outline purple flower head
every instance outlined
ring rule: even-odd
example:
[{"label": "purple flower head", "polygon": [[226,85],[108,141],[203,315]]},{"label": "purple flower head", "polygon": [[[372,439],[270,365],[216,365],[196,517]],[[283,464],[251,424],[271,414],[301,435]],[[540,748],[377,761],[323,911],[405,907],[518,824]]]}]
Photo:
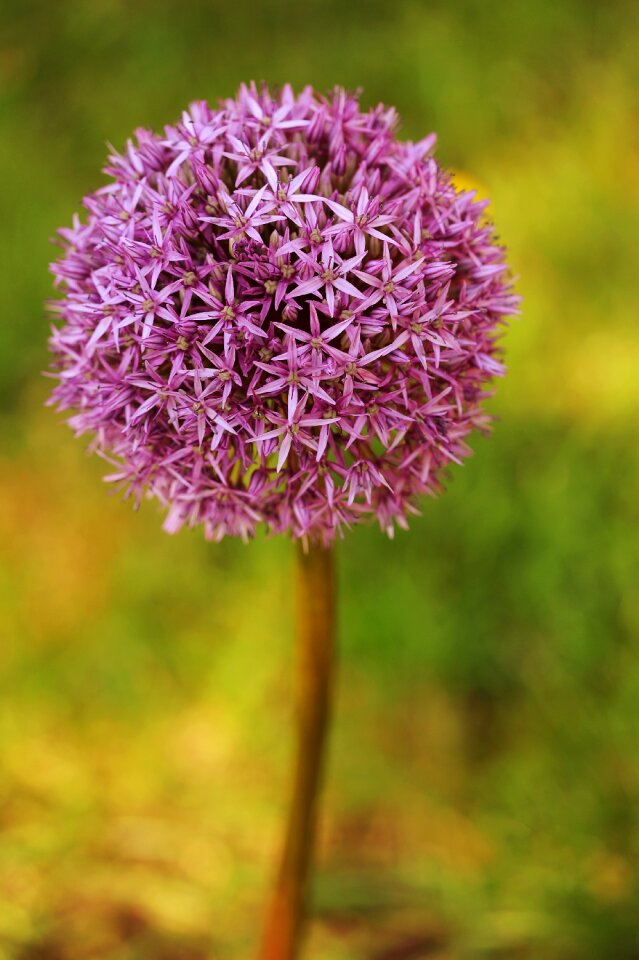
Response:
[{"label": "purple flower head", "polygon": [[54,307],[63,322],[51,335],[57,383],[51,400],[72,413],[69,422],[77,433],[93,433],[95,448],[115,466],[111,478],[137,494],[155,496],[168,508],[165,530],[202,523],[206,537],[251,536],[258,524],[327,544],[348,525],[374,515],[388,534],[414,512],[417,495],[438,492],[446,465],[468,456],[467,435],[490,420],[481,409],[488,381],[502,372],[496,343],[502,322],[517,306],[503,252],[474,192],[459,192],[431,156],[434,136],[415,144],[395,139],[396,114],[383,106],[363,112],[356,97],[339,89],[326,98],[307,88],[297,97],[287,85],[278,94],[250,85],[216,109],[197,102],[159,136],[142,129],[106,166],[111,182],[83,200],[89,217],[60,232],[65,252],[52,268],[62,295]]}]

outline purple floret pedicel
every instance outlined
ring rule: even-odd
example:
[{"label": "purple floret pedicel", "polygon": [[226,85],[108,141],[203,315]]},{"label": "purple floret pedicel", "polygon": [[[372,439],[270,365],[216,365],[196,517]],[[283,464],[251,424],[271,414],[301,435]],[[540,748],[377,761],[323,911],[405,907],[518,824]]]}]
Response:
[{"label": "purple floret pedicel", "polygon": [[74,411],[68,422],[78,434],[92,433],[94,448],[116,466],[110,478],[136,494],[157,497],[167,508],[166,531],[201,523],[207,537],[252,536],[257,526],[327,545],[350,524],[374,516],[390,536],[395,524],[404,528],[419,495],[438,493],[447,465],[468,456],[467,434],[490,423],[482,407],[491,379],[502,373],[497,342],[504,319],[518,308],[502,250],[474,192],[459,192],[431,155],[434,136],[415,144],[396,139],[396,112],[382,106],[364,112],[355,96],[339,90],[323,98],[308,87],[297,97],[287,85],[278,94],[250,85],[216,109],[197,102],[160,136],[140,129],[121,156],[113,153],[105,170],[113,180],[83,200],[89,217],[60,232],[65,252],[52,268],[62,295],[54,306],[63,323],[51,336],[57,382],[51,399],[60,409]]}]

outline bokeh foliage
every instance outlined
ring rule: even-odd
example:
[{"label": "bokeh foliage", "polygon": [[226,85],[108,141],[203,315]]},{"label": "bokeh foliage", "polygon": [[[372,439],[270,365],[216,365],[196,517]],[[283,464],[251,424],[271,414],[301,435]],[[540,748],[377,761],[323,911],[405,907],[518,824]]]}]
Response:
[{"label": "bokeh foliage", "polygon": [[119,147],[135,125],[160,127],[193,98],[230,95],[242,79],[364,87],[364,100],[396,103],[408,137],[438,130],[440,159],[488,194],[524,298],[524,313],[505,337],[509,373],[492,405],[499,420],[494,438],[475,440],[476,457],[451,473],[450,490],[391,544],[372,528],[355,531],[340,548],[342,678],[330,769],[310,957],[465,960],[530,957],[548,960],[635,960],[639,955],[639,595],[637,238],[639,231],[639,35],[636,3],[583,0],[514,0],[506,4],[363,0],[235,3],[102,0],[4,0],[0,17],[0,263],[3,297],[0,355],[3,442],[0,463],[0,957],[10,960],[196,960],[250,956],[286,787],[290,746],[289,545],[282,540],[206,545],[196,533],[167,538],[151,505],[135,515],[100,483],[101,469],[43,404],[50,238],[99,182],[107,139]]}]

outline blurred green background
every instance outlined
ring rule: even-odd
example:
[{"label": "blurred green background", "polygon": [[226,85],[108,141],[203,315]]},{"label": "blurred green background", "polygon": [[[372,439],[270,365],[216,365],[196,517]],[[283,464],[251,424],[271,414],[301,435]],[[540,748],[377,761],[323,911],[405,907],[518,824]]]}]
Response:
[{"label": "blurred green background", "polygon": [[584,0],[297,2],[170,2],[166,0],[3,0],[0,16],[0,270],[2,274],[0,522],[0,956],[4,960],[236,960],[253,955],[287,785],[291,746],[290,544],[282,540],[207,545],[197,532],[167,538],[152,504],[135,515],[101,484],[102,468],[44,404],[46,355],[49,239],[100,183],[107,139],[120,148],[134,126],[162,127],[191,100],[231,95],[242,79],[364,88],[364,103],[395,103],[409,138],[438,130],[440,160],[486,193],[513,264],[525,310],[506,336],[509,373],[491,407],[500,419],[493,438],[474,440],[475,458],[453,472],[448,491],[392,543],[371,528],[357,529],[340,548],[342,676],[327,785],[309,959],[352,960],[636,960],[639,956],[639,469],[639,327],[637,319],[639,208],[639,28],[637,3]]}]

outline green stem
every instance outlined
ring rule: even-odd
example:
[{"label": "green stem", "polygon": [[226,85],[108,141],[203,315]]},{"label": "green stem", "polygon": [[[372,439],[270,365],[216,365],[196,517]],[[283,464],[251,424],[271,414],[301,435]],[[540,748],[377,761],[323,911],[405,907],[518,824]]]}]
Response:
[{"label": "green stem", "polygon": [[294,960],[298,957],[307,907],[307,891],[315,838],[318,800],[332,699],[335,637],[335,574],[332,550],[311,546],[306,554],[299,544],[296,550],[295,592],[296,619],[297,749],[292,798],[276,882],[267,912],[259,960]]}]

